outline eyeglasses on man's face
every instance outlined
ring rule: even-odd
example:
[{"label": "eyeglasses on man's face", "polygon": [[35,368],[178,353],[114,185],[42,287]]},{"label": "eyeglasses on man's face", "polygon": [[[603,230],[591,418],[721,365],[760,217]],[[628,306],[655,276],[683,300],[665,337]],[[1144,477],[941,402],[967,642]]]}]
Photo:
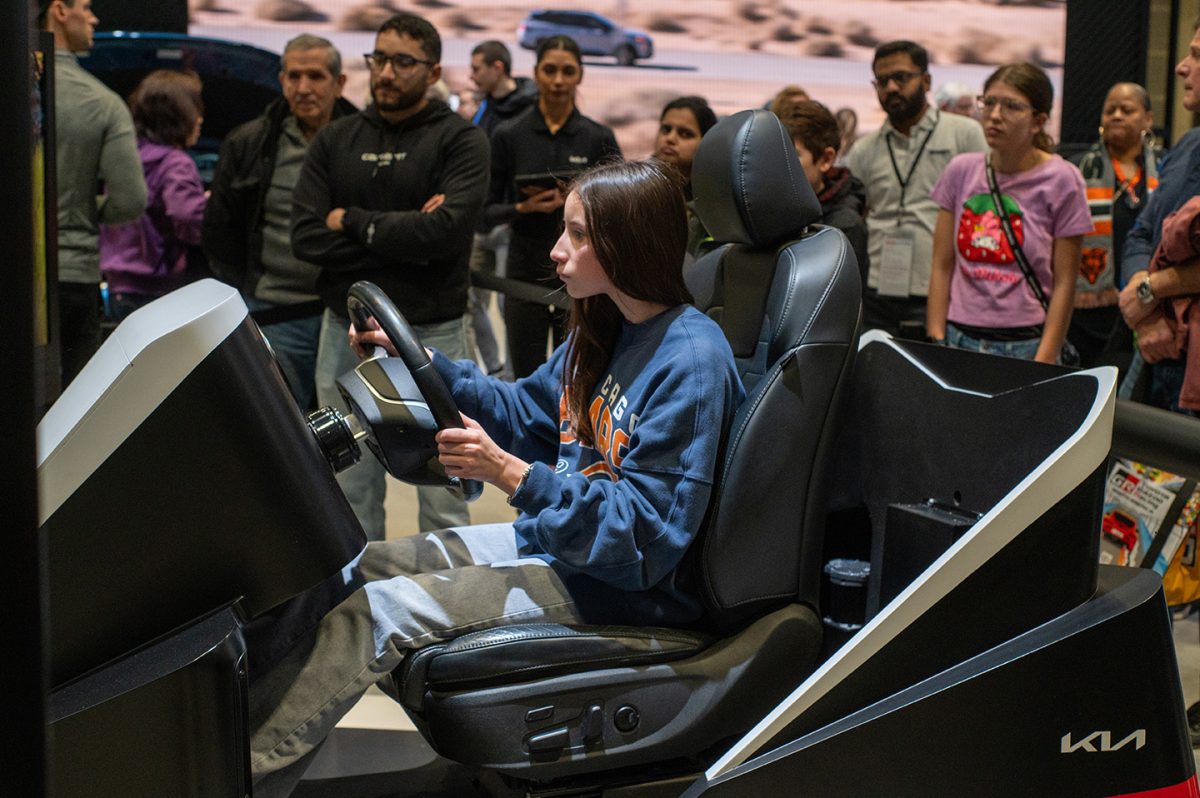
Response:
[{"label": "eyeglasses on man's face", "polygon": [[876,75],[871,84],[878,90],[883,90],[887,88],[889,84],[895,83],[897,87],[902,89],[914,79],[919,77],[923,73],[907,71],[898,71],[884,75]]},{"label": "eyeglasses on man's face", "polygon": [[1030,104],[1010,97],[999,97],[988,95],[981,95],[976,97],[976,104],[980,111],[987,113],[999,106],[1003,114],[1010,116],[1015,116],[1033,108]]},{"label": "eyeglasses on man's face", "polygon": [[390,55],[377,51],[370,53],[364,54],[365,61],[370,70],[379,72],[383,70],[386,65],[391,64],[393,71],[399,73],[413,68],[418,64],[433,66],[434,61],[419,59],[407,54],[400,54]]}]

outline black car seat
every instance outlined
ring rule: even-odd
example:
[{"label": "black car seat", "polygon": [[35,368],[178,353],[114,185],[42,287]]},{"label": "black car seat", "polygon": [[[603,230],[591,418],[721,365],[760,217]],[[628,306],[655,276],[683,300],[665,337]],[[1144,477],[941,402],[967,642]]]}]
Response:
[{"label": "black car seat", "polygon": [[729,338],[748,392],[734,417],[705,526],[687,555],[708,610],[709,631],[632,627],[567,627],[549,624],[495,628],[418,650],[393,675],[395,693],[435,749],[446,758],[539,782],[580,777],[658,762],[702,763],[722,743],[750,728],[814,668],[822,643],[818,596],[827,489],[844,390],[854,359],[860,310],[860,277],[853,253],[839,230],[817,226],[821,211],[780,121],[767,111],[746,111],[722,120],[702,140],[693,169],[697,213],[719,246],[689,266],[686,277],[698,307],[719,322]]}]

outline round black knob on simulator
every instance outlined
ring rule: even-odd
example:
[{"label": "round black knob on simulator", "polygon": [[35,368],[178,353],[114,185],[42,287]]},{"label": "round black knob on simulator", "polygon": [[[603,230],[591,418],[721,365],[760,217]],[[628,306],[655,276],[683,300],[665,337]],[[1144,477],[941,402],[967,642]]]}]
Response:
[{"label": "round black knob on simulator", "polygon": [[623,705],[617,709],[614,715],[614,726],[621,732],[626,733],[634,731],[640,723],[640,715],[636,707],[629,705]]},{"label": "round black knob on simulator", "polygon": [[308,414],[307,422],[323,453],[336,474],[358,462],[361,456],[361,451],[343,414],[334,407],[326,407]]}]

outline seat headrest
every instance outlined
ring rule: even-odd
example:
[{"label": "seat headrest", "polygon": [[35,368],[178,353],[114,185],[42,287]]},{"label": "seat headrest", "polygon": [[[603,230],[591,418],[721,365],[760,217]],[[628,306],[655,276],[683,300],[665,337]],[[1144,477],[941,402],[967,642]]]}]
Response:
[{"label": "seat headrest", "polygon": [[790,137],[777,117],[767,110],[748,110],[726,117],[715,125],[702,139],[693,163],[692,182],[696,210],[705,228],[717,242],[746,244],[758,248],[772,248],[797,237],[809,225],[821,219],[821,207],[804,174]]}]

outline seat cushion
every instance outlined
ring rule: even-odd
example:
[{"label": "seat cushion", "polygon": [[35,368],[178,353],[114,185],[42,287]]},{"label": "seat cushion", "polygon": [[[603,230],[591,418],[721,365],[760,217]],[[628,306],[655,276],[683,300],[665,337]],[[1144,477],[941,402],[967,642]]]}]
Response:
[{"label": "seat cushion", "polygon": [[411,710],[420,711],[426,690],[465,690],[531,681],[536,679],[604,668],[655,664],[689,657],[706,648],[713,639],[702,633],[655,627],[600,626],[569,627],[557,624],[526,624],[487,629],[417,650],[393,674],[398,697]]},{"label": "seat cushion", "polygon": [[[715,640],[690,656],[652,663],[637,658],[626,668],[603,657],[601,664],[580,671],[476,689],[442,689],[437,681],[424,688],[413,673],[406,708],[419,702],[419,709],[411,713],[420,731],[440,755],[469,766],[496,770],[522,779],[543,782],[598,772],[638,768],[652,762],[687,762],[689,768],[703,752],[723,751],[729,739],[745,733],[810,674],[822,647],[822,623],[811,607],[791,603],[762,616],[730,637]],[[635,632],[637,637],[668,635],[673,640],[694,637],[685,631],[640,629],[614,631]],[[567,629],[566,643],[576,639],[589,648],[595,641],[585,641],[595,629]]]}]

